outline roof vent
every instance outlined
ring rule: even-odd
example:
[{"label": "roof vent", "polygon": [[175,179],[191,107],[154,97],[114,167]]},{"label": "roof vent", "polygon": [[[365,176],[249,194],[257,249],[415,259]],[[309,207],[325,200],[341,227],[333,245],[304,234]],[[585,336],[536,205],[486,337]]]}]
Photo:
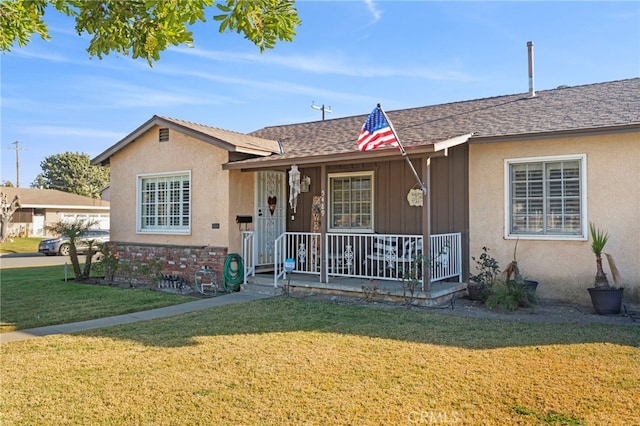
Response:
[{"label": "roof vent", "polygon": [[528,68],[529,90],[529,97],[535,97],[534,80],[534,67],[533,56],[534,58],[533,49],[533,44],[532,40],[527,42],[528,54]]},{"label": "roof vent", "polygon": [[167,128],[160,128],[159,131],[159,142],[168,142],[169,140],[169,129]]}]

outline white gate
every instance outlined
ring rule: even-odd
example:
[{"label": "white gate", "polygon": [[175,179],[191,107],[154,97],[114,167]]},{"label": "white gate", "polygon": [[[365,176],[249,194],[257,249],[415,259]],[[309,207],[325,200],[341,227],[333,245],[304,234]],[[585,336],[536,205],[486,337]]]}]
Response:
[{"label": "white gate", "polygon": [[286,172],[282,171],[259,171],[256,175],[256,194],[255,207],[256,205],[255,241],[257,256],[256,265],[273,265],[275,260],[274,253],[274,241],[278,237],[286,230],[286,219],[288,200],[286,196]]}]

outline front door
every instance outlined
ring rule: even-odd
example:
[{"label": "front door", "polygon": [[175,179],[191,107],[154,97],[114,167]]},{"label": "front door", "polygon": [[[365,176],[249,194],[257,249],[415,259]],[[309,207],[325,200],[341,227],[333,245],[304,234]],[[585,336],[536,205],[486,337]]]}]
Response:
[{"label": "front door", "polygon": [[286,184],[286,172],[276,171],[258,171],[256,177],[256,196],[255,207],[256,205],[255,241],[257,253],[256,266],[274,264],[274,240],[286,231],[286,215],[287,211]]}]

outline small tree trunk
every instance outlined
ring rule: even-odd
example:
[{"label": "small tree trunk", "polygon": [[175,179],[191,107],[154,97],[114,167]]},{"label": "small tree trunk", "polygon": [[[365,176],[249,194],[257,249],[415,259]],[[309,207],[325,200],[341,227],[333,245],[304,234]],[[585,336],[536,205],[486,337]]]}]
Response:
[{"label": "small tree trunk", "polygon": [[1,220],[0,237],[0,241],[4,242],[7,238],[8,232],[8,225],[9,221],[3,216],[0,219]]},{"label": "small tree trunk", "polygon": [[91,270],[92,266],[92,258],[95,253],[93,249],[93,241],[89,242],[89,247],[86,256],[85,260],[85,264],[83,274],[83,279],[86,280],[90,277]]},{"label": "small tree trunk", "polygon": [[602,266],[602,259],[600,255],[596,255],[596,260],[597,270],[594,287],[597,288],[606,288],[610,287],[608,280]]},{"label": "small tree trunk", "polygon": [[70,242],[70,259],[73,267],[75,279],[78,281],[82,281],[83,279],[82,271],[79,264],[79,261],[76,247],[75,246],[75,242],[73,241],[74,242]]}]

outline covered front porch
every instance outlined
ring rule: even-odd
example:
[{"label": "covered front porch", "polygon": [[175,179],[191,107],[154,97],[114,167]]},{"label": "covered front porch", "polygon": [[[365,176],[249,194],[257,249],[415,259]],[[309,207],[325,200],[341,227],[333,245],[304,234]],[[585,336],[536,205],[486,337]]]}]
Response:
[{"label": "covered front porch", "polygon": [[466,293],[466,284],[462,279],[462,250],[461,233],[453,233],[430,235],[426,246],[422,235],[330,233],[296,232],[284,232],[273,243],[273,264],[258,273],[253,232],[246,230],[243,234],[244,284],[242,288],[275,293],[292,292],[301,293],[324,293],[340,295],[359,295],[364,298],[429,306],[447,304],[454,296]]},{"label": "covered front porch", "polygon": [[409,289],[426,301],[441,300],[442,291],[446,297],[466,291],[465,277],[469,266],[467,240],[468,219],[467,162],[468,147],[463,143],[452,142],[444,146],[429,144],[411,151],[412,161],[392,150],[323,157],[308,156],[275,160],[265,160],[228,165],[246,171],[255,171],[254,212],[253,229],[242,228],[241,251],[245,264],[245,286],[259,282],[271,292],[282,291],[287,285],[300,291],[363,293],[376,290],[379,294],[402,296]]}]

